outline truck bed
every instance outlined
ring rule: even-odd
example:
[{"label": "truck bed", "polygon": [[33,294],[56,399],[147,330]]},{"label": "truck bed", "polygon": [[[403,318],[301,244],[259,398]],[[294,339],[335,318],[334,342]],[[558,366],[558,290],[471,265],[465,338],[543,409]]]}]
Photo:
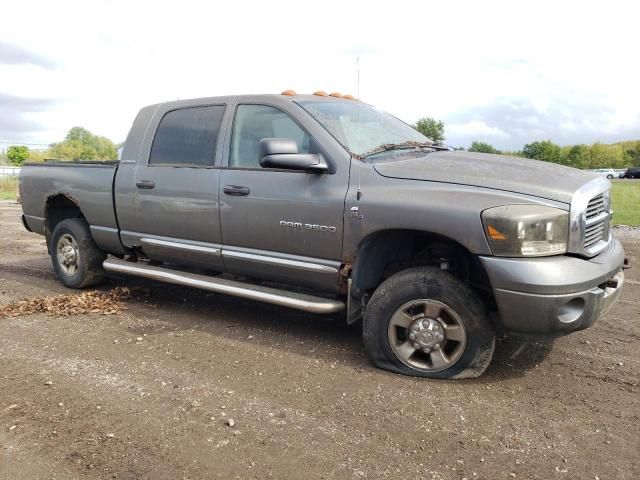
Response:
[{"label": "truck bed", "polygon": [[114,244],[119,246],[118,228],[113,201],[113,184],[118,165],[117,161],[48,161],[44,163],[26,163],[22,168],[19,179],[20,196],[23,203],[24,220],[27,228],[34,232],[45,234],[45,226],[46,210],[51,201],[69,201],[81,209],[82,214],[90,225],[93,236],[97,244],[109,251],[113,250]]}]

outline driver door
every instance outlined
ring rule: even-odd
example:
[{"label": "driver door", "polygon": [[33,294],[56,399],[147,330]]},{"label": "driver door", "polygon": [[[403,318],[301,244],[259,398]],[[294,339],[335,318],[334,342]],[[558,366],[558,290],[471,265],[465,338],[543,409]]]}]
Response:
[{"label": "driver door", "polygon": [[321,147],[294,118],[281,108],[265,104],[240,104],[236,108],[228,150],[228,167],[221,170],[220,215],[224,264],[229,272],[238,274],[331,290],[337,289],[342,246],[344,201],[348,186],[348,165],[337,165],[332,173],[312,173],[296,170],[261,168],[259,141],[264,138],[284,138],[296,140],[300,153],[320,153]]}]

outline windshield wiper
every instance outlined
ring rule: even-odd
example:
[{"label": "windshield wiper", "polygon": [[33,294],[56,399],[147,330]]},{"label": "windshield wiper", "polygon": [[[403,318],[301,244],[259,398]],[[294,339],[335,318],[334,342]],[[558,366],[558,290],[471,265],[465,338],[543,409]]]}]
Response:
[{"label": "windshield wiper", "polygon": [[427,148],[437,150],[448,150],[451,148],[444,145],[436,144],[431,142],[427,142],[407,141],[408,142],[397,143],[393,143],[383,144],[359,156],[359,158],[363,158],[371,156],[380,153],[388,151],[404,149],[416,149]]}]

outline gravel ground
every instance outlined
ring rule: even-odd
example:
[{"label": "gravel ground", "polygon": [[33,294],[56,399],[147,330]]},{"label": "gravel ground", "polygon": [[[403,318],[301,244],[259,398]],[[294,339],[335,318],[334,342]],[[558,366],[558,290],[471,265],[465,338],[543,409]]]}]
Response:
[{"label": "gravel ground", "polygon": [[[500,342],[492,365],[481,379],[462,381],[428,381],[395,375],[370,367],[363,352],[359,326],[346,326],[339,317],[323,317],[188,289],[140,280],[113,277],[100,290],[109,291],[117,286],[128,286],[134,294],[122,304],[127,309],[105,316],[102,312],[74,314],[65,309],[0,319],[0,479],[76,479],[80,478],[157,479],[376,478],[431,479],[629,479],[640,478],[640,273],[631,268],[621,299],[594,328],[547,343]],[[0,201],[0,305],[70,292],[54,279],[42,237],[23,231],[17,205]],[[618,231],[633,264],[640,262],[640,235],[637,230]]]}]

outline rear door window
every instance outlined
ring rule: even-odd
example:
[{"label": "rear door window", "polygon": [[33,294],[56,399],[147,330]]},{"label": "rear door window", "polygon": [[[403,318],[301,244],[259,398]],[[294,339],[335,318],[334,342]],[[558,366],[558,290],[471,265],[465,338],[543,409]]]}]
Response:
[{"label": "rear door window", "polygon": [[191,107],[170,111],[164,115],[156,131],[149,158],[149,166],[198,166],[205,167],[214,165],[216,145],[225,108],[222,104],[213,106]]}]

